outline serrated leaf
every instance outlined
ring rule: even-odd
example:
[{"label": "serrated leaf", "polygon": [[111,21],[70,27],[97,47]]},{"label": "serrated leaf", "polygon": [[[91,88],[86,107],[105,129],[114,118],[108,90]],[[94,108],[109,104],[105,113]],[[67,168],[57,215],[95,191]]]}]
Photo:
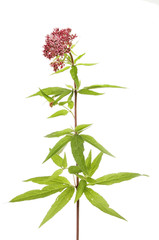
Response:
[{"label": "serrated leaf", "polygon": [[96,184],[105,185],[111,185],[117,183],[123,182],[124,181],[131,180],[133,178],[141,176],[147,176],[145,175],[136,173],[124,172],[119,172],[121,173],[116,173],[108,174],[96,179]]},{"label": "serrated leaf", "polygon": [[70,187],[68,188],[61,193],[56,199],[54,203],[51,207],[49,211],[48,212],[40,225],[40,227],[49,220],[63,208],[71,199],[74,193],[74,187]]},{"label": "serrated leaf", "polygon": [[45,137],[49,138],[58,137],[68,134],[69,134],[74,131],[70,128],[68,128],[60,131],[52,132],[52,133],[45,136]]},{"label": "serrated leaf", "polygon": [[83,141],[82,137],[80,135],[74,134],[76,135],[72,136],[71,143],[71,147],[73,156],[76,162],[85,174],[87,171],[87,169],[85,163],[85,159],[83,154],[84,150]]},{"label": "serrated leaf", "polygon": [[80,180],[80,181],[77,188],[75,199],[74,203],[76,203],[82,195],[84,191],[87,184],[85,180]]},{"label": "serrated leaf", "polygon": [[76,174],[82,172],[81,168],[78,166],[70,166],[68,169],[69,173],[72,174]]},{"label": "serrated leaf", "polygon": [[56,154],[51,157],[51,158],[56,165],[60,167],[64,166],[63,165],[63,158],[61,157],[57,154]]},{"label": "serrated leaf", "polygon": [[91,165],[91,167],[89,171],[89,176],[92,176],[98,168],[102,158],[103,154],[103,152],[102,152],[100,153],[99,153],[95,159],[93,161]]},{"label": "serrated leaf", "polygon": [[126,88],[124,87],[113,85],[105,84],[101,84],[99,85],[93,85],[84,87],[84,89],[89,89],[102,88]]},{"label": "serrated leaf", "polygon": [[62,148],[66,146],[68,142],[70,142],[72,138],[72,136],[66,136],[64,137],[57,142],[53,148],[52,148],[44,161],[45,162],[49,159],[54,155],[59,152]]},{"label": "serrated leaf", "polygon": [[76,66],[72,66],[71,71],[70,69],[70,73],[72,77],[72,78],[74,81],[76,85],[77,90],[78,89],[80,85],[79,82],[79,80],[77,74],[77,67]]},{"label": "serrated leaf", "polygon": [[68,111],[66,110],[60,110],[56,112],[47,118],[52,118],[60,116],[64,115],[63,116],[68,114]]},{"label": "serrated leaf", "polygon": [[16,202],[30,200],[41,198],[42,198],[46,197],[63,190],[67,186],[63,186],[62,184],[57,186],[55,184],[55,186],[53,185],[44,187],[42,190],[34,190],[28,191],[24,193],[17,196],[10,201],[11,202]]},{"label": "serrated leaf", "polygon": [[[57,96],[63,94],[63,93],[68,94],[72,91],[69,89],[58,87],[47,87],[49,88],[40,89],[47,95],[52,95]],[[29,96],[29,97],[38,96],[42,96],[42,95],[41,91],[40,91],[36,92],[36,93]]]},{"label": "serrated leaf", "polygon": [[60,73],[65,71],[69,69],[71,67],[69,66],[66,67],[59,70],[54,73],[50,74],[52,75]]},{"label": "serrated leaf", "polygon": [[74,60],[74,64],[86,54],[87,53],[84,53],[80,55]]},{"label": "serrated leaf", "polygon": [[67,168],[67,160],[66,153],[64,153],[64,158],[63,159],[62,166],[63,168]]},{"label": "serrated leaf", "polygon": [[102,95],[105,93],[99,93],[85,88],[81,89],[77,92],[81,94],[92,95]]},{"label": "serrated leaf", "polygon": [[86,159],[86,166],[88,171],[88,173],[91,167],[92,155],[92,151],[90,150],[88,157]]},{"label": "serrated leaf", "polygon": [[49,180],[51,180],[53,178],[57,177],[63,173],[63,169],[59,169],[55,171],[52,175],[53,176],[50,176]]},{"label": "serrated leaf", "polygon": [[84,193],[89,202],[93,205],[98,208],[102,211],[110,215],[117,217],[121,219],[126,220],[125,218],[124,218],[115,211],[113,209],[109,208],[109,205],[105,199],[100,195],[96,192],[90,188],[85,187]]},{"label": "serrated leaf", "polygon": [[110,156],[114,157],[111,153],[107,151],[104,147],[95,140],[92,136],[82,134],[80,135],[83,139],[83,140],[87,142],[92,145],[98,149],[102,152]]},{"label": "serrated leaf", "polygon": [[75,132],[79,132],[78,133],[83,131],[88,128],[88,127],[92,125],[93,124],[83,124],[76,126],[75,131]]},{"label": "serrated leaf", "polygon": [[53,98],[50,97],[46,94],[40,89],[40,91],[42,95],[47,101],[51,103],[52,101],[53,103]]},{"label": "serrated leaf", "polygon": [[99,63],[77,63],[79,64],[75,64],[77,65],[90,66],[92,66],[97,64]]}]

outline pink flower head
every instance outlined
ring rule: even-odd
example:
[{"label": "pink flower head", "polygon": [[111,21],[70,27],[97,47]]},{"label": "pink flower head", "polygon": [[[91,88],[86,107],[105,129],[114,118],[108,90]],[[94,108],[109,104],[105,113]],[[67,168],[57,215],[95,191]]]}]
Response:
[{"label": "pink flower head", "polygon": [[53,32],[49,35],[46,36],[46,44],[44,45],[43,54],[43,55],[49,59],[53,59],[53,58],[57,57],[50,65],[52,66],[55,72],[58,70],[63,68],[65,64],[64,63],[64,54],[70,53],[73,39],[77,37],[75,33],[75,35],[71,34],[71,30],[70,28],[64,29],[59,30],[59,28],[55,28]]}]

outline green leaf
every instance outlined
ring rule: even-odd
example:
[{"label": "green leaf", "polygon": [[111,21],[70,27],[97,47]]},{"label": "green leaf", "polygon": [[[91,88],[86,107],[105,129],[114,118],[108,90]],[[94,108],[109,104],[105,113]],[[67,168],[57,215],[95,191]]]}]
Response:
[{"label": "green leaf", "polygon": [[57,154],[56,154],[51,157],[51,158],[56,165],[60,167],[64,166],[63,165],[63,158],[61,157]]},{"label": "green leaf", "polygon": [[57,186],[55,184],[55,186],[53,185],[44,187],[42,190],[34,190],[28,191],[24,193],[17,196],[10,201],[11,202],[16,202],[30,200],[41,198],[43,198],[49,196],[53,194],[61,191],[65,188],[67,187],[65,186],[63,186],[62,184]]},{"label": "green leaf", "polygon": [[54,73],[50,74],[52,75],[60,73],[65,71],[69,69],[71,67],[69,66],[68,66],[64,68],[59,70]]},{"label": "green leaf", "polygon": [[78,166],[70,166],[68,169],[69,173],[72,174],[76,174],[82,172],[81,168]]},{"label": "green leaf", "polygon": [[68,106],[71,110],[74,106],[74,102],[73,101],[69,101],[68,104]]},{"label": "green leaf", "polygon": [[51,176],[44,176],[40,177],[36,177],[25,180],[23,181],[26,182],[30,181],[34,183],[48,185],[49,177]]},{"label": "green leaf", "polygon": [[76,66],[72,66],[71,71],[70,69],[70,73],[72,77],[72,78],[74,81],[76,85],[77,90],[78,89],[80,85],[79,80],[77,74],[77,67]]},{"label": "green leaf", "polygon": [[97,156],[93,161],[91,165],[91,167],[89,171],[89,175],[92,176],[98,168],[102,158],[103,154],[103,152],[102,152],[97,155]]},{"label": "green leaf", "polygon": [[83,88],[85,89],[89,89],[102,88],[126,88],[124,87],[114,85],[104,84],[100,85],[93,85],[85,87]]},{"label": "green leaf", "polygon": [[63,93],[68,94],[72,91],[72,90],[64,88],[58,87],[49,87],[47,88],[42,89],[41,88],[42,92],[41,91],[38,91],[38,92],[34,94],[29,96],[29,97],[38,96],[43,96],[42,93],[43,91],[43,93],[47,95],[52,95],[57,96],[63,94]]},{"label": "green leaf", "polygon": [[67,162],[66,153],[64,153],[64,158],[63,159],[62,166],[63,168],[67,168]]},{"label": "green leaf", "polygon": [[49,180],[49,184],[58,184],[71,185],[71,184],[67,178],[62,176],[50,176]]},{"label": "green leaf", "polygon": [[89,184],[90,182],[90,185],[95,185],[96,184],[96,180],[90,177],[87,177],[86,180]]},{"label": "green leaf", "polygon": [[54,203],[51,207],[49,211],[48,212],[40,225],[40,227],[49,220],[56,214],[69,202],[72,197],[74,193],[74,187],[70,187],[68,188],[61,193],[56,199]]},{"label": "green leaf", "polygon": [[108,174],[102,177],[96,179],[96,184],[105,185],[111,185],[115,183],[118,183],[129,180],[136,177],[141,176],[147,176],[145,175],[144,175],[136,173],[125,172],[122,172],[118,173]]},{"label": "green leaf", "polygon": [[86,54],[87,53],[84,53],[80,55],[74,60],[74,64]]},{"label": "green leaf", "polygon": [[74,158],[76,162],[85,174],[87,171],[87,169],[85,163],[85,159],[83,154],[84,150],[83,141],[82,137],[76,134],[72,137],[71,142],[72,153]]},{"label": "green leaf", "polygon": [[66,84],[67,87],[73,89],[74,87],[70,85],[68,85]]},{"label": "green leaf", "polygon": [[92,66],[97,64],[99,63],[77,63],[79,64],[75,64],[77,65],[90,66]]},{"label": "green leaf", "polygon": [[86,166],[88,170],[88,173],[91,167],[92,153],[91,149],[88,156],[86,159]]},{"label": "green leaf", "polygon": [[49,159],[54,155],[60,151],[63,147],[67,145],[67,143],[71,141],[72,137],[73,136],[66,136],[64,137],[57,142],[55,146],[51,149],[48,155],[44,161],[45,162]]},{"label": "green leaf", "polygon": [[92,145],[98,149],[102,152],[110,156],[114,157],[111,153],[107,151],[104,147],[95,140],[92,136],[82,134],[80,135],[83,139],[83,140],[87,142]]},{"label": "green leaf", "polygon": [[[59,104],[59,101],[69,94],[71,92],[66,92],[62,93],[54,102],[54,105]],[[70,90],[69,89],[69,91],[70,91]]]},{"label": "green leaf", "polygon": [[53,103],[53,98],[50,97],[46,94],[40,89],[40,91],[42,95],[47,101],[51,103],[52,101]]},{"label": "green leaf", "polygon": [[100,93],[93,91],[92,91],[88,89],[84,88],[80,90],[77,92],[81,94],[92,95],[102,95],[105,93]]},{"label": "green leaf", "polygon": [[93,190],[91,189],[86,187],[84,191],[84,193],[86,197],[91,204],[98,208],[102,211],[110,215],[117,217],[121,219],[126,220],[125,218],[124,218],[116,212],[113,209],[109,208],[109,204],[107,202],[103,197]]},{"label": "green leaf", "polygon": [[68,134],[69,134],[74,131],[70,128],[68,128],[60,131],[52,132],[52,133],[45,136],[45,137],[49,138],[58,137]]},{"label": "green leaf", "polygon": [[88,127],[92,125],[93,124],[83,124],[76,126],[75,131],[75,132],[79,132],[78,133],[83,131],[88,128]]},{"label": "green leaf", "polygon": [[53,178],[57,177],[63,173],[63,169],[59,169],[55,171],[49,179],[49,180]]},{"label": "green leaf", "polygon": [[85,180],[80,180],[80,181],[77,188],[75,199],[74,203],[76,203],[82,195],[84,191],[87,184]]},{"label": "green leaf", "polygon": [[64,115],[67,115],[68,113],[68,111],[66,110],[60,110],[56,112],[47,118],[52,118]]}]

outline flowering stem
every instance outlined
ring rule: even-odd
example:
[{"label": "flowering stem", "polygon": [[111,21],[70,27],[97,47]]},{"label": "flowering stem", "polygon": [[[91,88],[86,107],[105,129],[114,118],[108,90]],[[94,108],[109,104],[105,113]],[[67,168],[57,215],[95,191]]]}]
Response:
[{"label": "flowering stem", "polygon": [[[76,240],[79,240],[79,199],[76,204]],[[77,125],[77,94],[76,85],[74,81],[74,90],[75,88],[74,93],[75,93],[74,104],[74,113],[75,125],[75,129]],[[76,178],[76,190],[77,188],[79,183],[79,179],[77,176]],[[74,62],[72,54],[70,53],[71,60],[72,62],[72,66],[74,66]],[[77,134],[76,131],[75,134]]]}]

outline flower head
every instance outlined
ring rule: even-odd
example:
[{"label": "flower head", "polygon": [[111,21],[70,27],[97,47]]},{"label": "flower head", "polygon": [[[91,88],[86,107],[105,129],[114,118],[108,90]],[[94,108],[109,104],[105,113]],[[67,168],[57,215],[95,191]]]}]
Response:
[{"label": "flower head", "polygon": [[64,55],[68,53],[70,53],[73,39],[77,37],[76,34],[71,34],[71,30],[70,28],[64,29],[59,30],[59,28],[55,28],[53,32],[49,35],[46,36],[46,44],[44,45],[43,54],[46,57],[51,60],[52,59],[54,59],[52,63],[50,64],[53,68],[55,72],[58,70],[63,68],[65,64],[64,61]]}]

